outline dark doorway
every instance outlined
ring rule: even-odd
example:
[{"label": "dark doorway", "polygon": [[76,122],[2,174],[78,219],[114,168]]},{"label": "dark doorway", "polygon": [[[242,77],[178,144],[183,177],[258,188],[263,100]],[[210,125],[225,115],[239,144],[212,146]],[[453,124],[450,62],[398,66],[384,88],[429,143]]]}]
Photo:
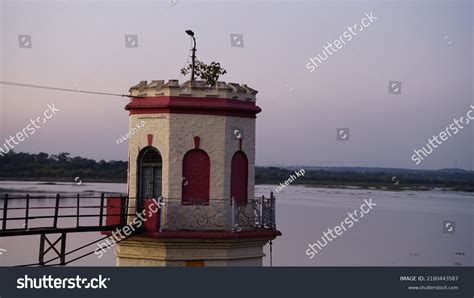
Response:
[{"label": "dark doorway", "polygon": [[145,199],[150,199],[154,198],[158,200],[158,199],[162,194],[162,159],[161,155],[158,150],[152,147],[146,147],[140,152],[138,160],[138,175],[137,177],[138,183],[137,208],[138,212],[142,210],[144,205],[143,203]]}]

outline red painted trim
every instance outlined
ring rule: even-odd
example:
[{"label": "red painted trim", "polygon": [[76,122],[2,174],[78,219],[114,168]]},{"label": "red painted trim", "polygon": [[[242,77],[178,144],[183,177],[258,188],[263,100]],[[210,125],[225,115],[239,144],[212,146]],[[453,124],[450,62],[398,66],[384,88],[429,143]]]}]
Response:
[{"label": "red painted trim", "polygon": [[[144,221],[144,230],[148,232],[148,231],[153,232],[157,231],[159,229],[160,217],[160,211],[159,209],[156,213],[152,213],[148,218],[148,220]],[[144,205],[143,210],[148,210],[149,213],[151,209],[152,210],[150,206],[155,205],[153,212],[157,208],[159,208],[153,200],[154,199],[145,199],[144,201]]]},{"label": "red painted trim", "polygon": [[155,238],[160,238],[165,239],[176,238],[181,239],[185,238],[196,239],[234,239],[257,238],[275,238],[282,235],[281,231],[275,230],[265,230],[261,230],[247,231],[238,232],[224,231],[173,231],[151,232],[145,232],[140,234],[140,236]]},{"label": "red painted trim", "polygon": [[106,208],[106,225],[109,226],[120,225],[121,220],[122,208],[121,209],[122,202],[122,198],[118,197],[109,197],[108,199],[107,197]]},{"label": "red painted trim", "polygon": [[147,138],[148,146],[152,146],[153,140],[153,134],[147,134]]},{"label": "red painted trim", "polygon": [[152,114],[165,113],[188,114],[218,115],[227,116],[231,116],[247,118],[255,118],[257,113],[261,112],[260,108],[256,106],[255,102],[221,98],[184,97],[179,97],[162,96],[158,97],[132,98],[131,102],[124,109],[129,110],[130,114]]},{"label": "red painted trim", "polygon": [[195,149],[199,149],[200,147],[200,138],[199,136],[195,136],[194,139],[194,141]]},{"label": "red painted trim", "polygon": [[[130,178],[130,167],[127,167],[127,193],[129,196],[130,192],[130,181],[131,183]],[[128,165],[132,164],[130,162],[130,152],[129,150],[128,157]],[[127,212],[128,214],[128,211]]]}]

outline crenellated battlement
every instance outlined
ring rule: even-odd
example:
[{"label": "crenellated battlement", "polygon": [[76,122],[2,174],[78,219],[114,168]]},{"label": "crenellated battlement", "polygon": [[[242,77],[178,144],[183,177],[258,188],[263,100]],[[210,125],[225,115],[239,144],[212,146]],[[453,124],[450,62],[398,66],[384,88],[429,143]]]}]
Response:
[{"label": "crenellated battlement", "polygon": [[256,101],[257,90],[251,88],[244,84],[241,85],[236,83],[217,82],[215,87],[210,87],[203,81],[187,81],[179,85],[179,80],[169,80],[166,84],[164,80],[152,80],[149,84],[145,81],[142,81],[138,84],[130,88],[129,91],[131,96],[146,97],[168,96],[179,97],[179,96],[186,97],[217,98],[234,99],[244,101]]}]

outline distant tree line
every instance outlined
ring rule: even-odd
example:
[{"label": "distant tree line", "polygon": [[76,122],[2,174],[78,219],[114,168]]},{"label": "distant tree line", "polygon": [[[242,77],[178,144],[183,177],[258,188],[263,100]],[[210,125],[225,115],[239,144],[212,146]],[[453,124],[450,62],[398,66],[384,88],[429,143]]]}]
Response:
[{"label": "distant tree line", "polygon": [[[388,169],[377,172],[370,171],[365,173],[353,171],[308,170],[305,170],[305,175],[297,178],[291,185],[299,184],[303,185],[326,186],[343,185],[365,187],[376,187],[394,189],[399,189],[406,186],[431,189],[432,188],[448,188],[458,190],[474,191],[474,171],[455,170],[451,171],[447,170],[404,170],[398,169],[392,173]],[[256,167],[256,180],[258,184],[276,184],[283,183],[288,179],[290,175],[295,175],[294,170],[274,167]]]},{"label": "distant tree line", "polygon": [[50,154],[44,153],[33,154],[27,153],[16,153],[12,151],[0,158],[0,179],[38,180],[73,181],[75,177],[79,177],[84,181],[95,181],[126,182],[128,163],[123,161],[107,161],[102,160],[98,162],[94,160],[80,157],[71,157],[69,153]]}]

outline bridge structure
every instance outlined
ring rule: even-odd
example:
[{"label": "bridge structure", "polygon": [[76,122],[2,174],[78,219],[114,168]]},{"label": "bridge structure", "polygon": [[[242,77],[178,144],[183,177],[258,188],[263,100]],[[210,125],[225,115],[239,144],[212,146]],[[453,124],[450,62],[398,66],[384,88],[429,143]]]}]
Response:
[{"label": "bridge structure", "polygon": [[[0,221],[0,237],[9,237],[35,235],[40,235],[38,263],[25,265],[30,266],[37,265],[44,266],[55,261],[60,261],[54,265],[65,265],[85,256],[67,261],[66,256],[86,248],[103,239],[109,237],[108,235],[68,252],[66,250],[66,244],[67,236],[74,233],[95,232],[100,232],[104,233],[119,229],[127,224],[127,217],[133,215],[128,213],[128,197],[124,195],[110,196],[103,194],[99,196],[64,195],[58,194],[54,197],[23,195],[25,196],[13,196],[6,194],[0,198],[0,212],[1,216]],[[45,256],[49,251],[56,255],[53,259],[45,260]]]},{"label": "bridge structure", "polygon": [[[66,259],[71,254],[85,251],[93,245],[108,238],[112,238],[117,243],[135,236],[154,238],[184,237],[197,236],[212,239],[226,235],[234,238],[281,234],[276,230],[275,219],[275,199],[272,193],[269,198],[264,196],[250,200],[245,205],[230,201],[208,202],[200,205],[183,203],[180,199],[149,198],[143,200],[143,206],[129,205],[137,200],[124,194],[103,194],[99,196],[73,195],[58,194],[53,197],[24,195],[20,196],[4,195],[0,197],[0,237],[9,237],[39,235],[39,250],[37,263],[18,265],[23,266],[64,266],[94,253],[93,250],[72,259]],[[100,232],[100,238],[71,250],[67,251],[66,240],[76,233]],[[123,229],[133,230],[126,236],[118,239],[114,233]],[[54,257],[46,259],[48,253]]]}]

